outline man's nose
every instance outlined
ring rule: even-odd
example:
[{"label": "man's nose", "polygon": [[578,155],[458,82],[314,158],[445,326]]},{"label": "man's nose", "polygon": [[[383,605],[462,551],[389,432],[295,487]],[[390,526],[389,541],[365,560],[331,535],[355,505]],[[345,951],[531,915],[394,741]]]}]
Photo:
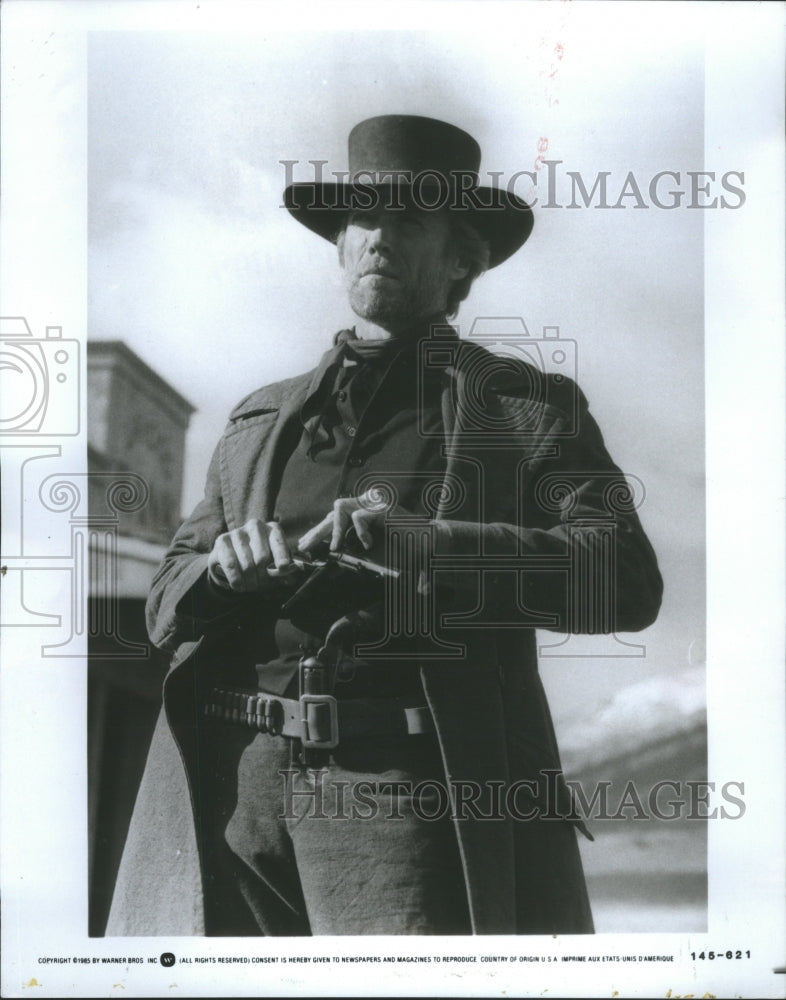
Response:
[{"label": "man's nose", "polygon": [[395,242],[395,228],[389,219],[383,218],[379,218],[368,232],[368,248],[376,252],[386,252],[391,250]]}]

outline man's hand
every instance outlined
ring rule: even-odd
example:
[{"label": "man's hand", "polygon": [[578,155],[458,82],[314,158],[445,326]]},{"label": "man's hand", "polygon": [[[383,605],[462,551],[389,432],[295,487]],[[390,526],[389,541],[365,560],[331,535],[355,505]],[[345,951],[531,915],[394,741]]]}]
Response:
[{"label": "man's hand", "polygon": [[367,551],[384,537],[384,525],[389,514],[394,511],[405,513],[404,509],[394,505],[382,490],[371,489],[357,498],[342,498],[335,501],[332,509],[323,520],[301,537],[298,543],[298,549],[305,553],[312,551],[324,541],[329,539],[331,551],[340,551],[343,547],[347,530],[354,528],[357,538]]},{"label": "man's hand", "polygon": [[208,559],[208,574],[211,581],[220,588],[238,592],[251,592],[271,590],[281,578],[289,575],[296,571],[283,531],[277,522],[263,522],[258,519],[251,519],[241,527],[218,536]]}]

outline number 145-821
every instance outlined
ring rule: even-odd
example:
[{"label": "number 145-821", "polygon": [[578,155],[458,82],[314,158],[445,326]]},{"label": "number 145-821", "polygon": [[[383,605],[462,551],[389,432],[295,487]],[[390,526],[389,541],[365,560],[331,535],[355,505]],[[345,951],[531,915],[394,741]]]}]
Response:
[{"label": "number 145-821", "polygon": [[741,959],[744,957],[749,959],[752,956],[750,950],[734,950],[736,951],[728,950],[724,952],[708,951],[702,951],[698,953],[693,951],[690,953],[693,961],[700,960],[714,960],[717,958],[723,958],[731,960]]}]

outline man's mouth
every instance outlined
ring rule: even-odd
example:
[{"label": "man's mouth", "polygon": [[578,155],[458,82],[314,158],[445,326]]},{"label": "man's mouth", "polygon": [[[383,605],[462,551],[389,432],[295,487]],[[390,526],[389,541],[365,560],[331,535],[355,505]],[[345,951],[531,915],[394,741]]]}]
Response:
[{"label": "man's mouth", "polygon": [[395,280],[399,280],[398,275],[391,269],[386,268],[371,268],[367,269],[361,273],[361,277],[382,277]]}]

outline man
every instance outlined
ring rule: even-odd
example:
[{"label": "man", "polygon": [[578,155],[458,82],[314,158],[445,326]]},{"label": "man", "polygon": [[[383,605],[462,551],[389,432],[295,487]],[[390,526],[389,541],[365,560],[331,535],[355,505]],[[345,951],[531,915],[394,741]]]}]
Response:
[{"label": "man", "polygon": [[336,244],[355,321],[311,373],[254,392],[237,406],[211,463],[204,499],[178,532],[156,576],[148,605],[151,638],[174,655],[164,690],[164,713],[154,740],[120,871],[108,934],[582,933],[593,929],[575,834],[580,824],[562,780],[556,743],[536,663],[534,625],[565,632],[639,630],[655,620],[663,590],[657,564],[617,470],[574,382],[459,339],[447,322],[479,273],[504,261],[526,241],[533,225],[529,206],[501,190],[478,187],[479,147],[467,133],[444,122],[410,116],[385,116],[360,123],[349,136],[349,182],[288,186],[285,203],[296,219]]}]

